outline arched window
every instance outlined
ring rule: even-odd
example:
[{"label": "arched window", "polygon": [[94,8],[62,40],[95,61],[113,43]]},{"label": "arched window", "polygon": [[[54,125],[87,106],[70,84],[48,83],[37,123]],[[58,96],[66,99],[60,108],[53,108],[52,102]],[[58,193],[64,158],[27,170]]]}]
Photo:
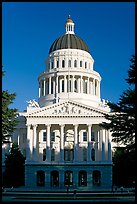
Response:
[{"label": "arched window", "polygon": [[85,68],[87,68],[87,62],[85,62]]},{"label": "arched window", "polygon": [[69,60],[68,63],[68,67],[71,67],[71,60]]},{"label": "arched window", "polygon": [[83,170],[79,171],[79,186],[87,186],[87,172]]},{"label": "arched window", "polygon": [[43,152],[43,161],[47,160],[46,159],[46,149],[44,147]]},{"label": "arched window", "polygon": [[62,80],[62,92],[64,92],[64,80]]},{"label": "arched window", "polygon": [[57,171],[51,171],[51,186],[59,186],[59,172]]},{"label": "arched window", "polygon": [[37,186],[45,186],[45,172],[41,170],[37,171]]},{"label": "arched window", "polygon": [[65,171],[65,181],[64,179],[65,183],[65,186],[68,186],[73,185],[73,172],[71,171]]},{"label": "arched window", "polygon": [[80,61],[80,67],[82,67],[82,61]]},{"label": "arched window", "polygon": [[59,60],[56,61],[57,65],[56,63],[58,69],[59,67]]},{"label": "arched window", "polygon": [[51,66],[52,70],[54,67],[54,62],[52,61]]},{"label": "arched window", "polygon": [[65,66],[65,60],[62,60],[62,68],[66,67]]},{"label": "arched window", "polygon": [[74,67],[77,67],[77,60],[74,60]]},{"label": "arched window", "polygon": [[97,170],[96,170],[94,171],[93,172],[93,185],[100,186],[101,184],[101,172]]},{"label": "arched window", "polygon": [[92,148],[91,153],[91,157],[92,161],[95,161],[95,150],[96,149]]},{"label": "arched window", "polygon": [[41,83],[41,96],[44,96],[44,80],[42,80]]},{"label": "arched window", "polygon": [[51,161],[55,161],[55,149],[51,149]]},{"label": "arched window", "polygon": [[77,80],[75,80],[74,85],[74,92],[77,92]]}]

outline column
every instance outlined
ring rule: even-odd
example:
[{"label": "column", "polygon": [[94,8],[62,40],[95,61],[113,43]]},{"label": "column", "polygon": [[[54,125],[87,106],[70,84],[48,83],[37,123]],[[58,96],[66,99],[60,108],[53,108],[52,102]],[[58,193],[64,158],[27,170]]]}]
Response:
[{"label": "column", "polygon": [[60,127],[61,127],[60,134],[60,161],[63,162],[64,160],[64,129],[65,125],[61,124]]},{"label": "column", "polygon": [[106,160],[105,159],[105,130],[103,129],[101,130],[102,144],[102,161]]},{"label": "column", "polygon": [[92,125],[90,123],[88,126],[88,161],[91,161],[91,129]]},{"label": "column", "polygon": [[73,93],[74,91],[74,76],[72,74],[71,83],[71,89]]},{"label": "column", "polygon": [[102,132],[101,131],[103,130],[99,130],[98,134],[99,132],[99,159],[101,162],[102,158]]},{"label": "column", "polygon": [[47,127],[47,136],[46,149],[46,160],[49,161],[51,160],[51,155],[50,142],[50,129],[51,125],[48,124]]},{"label": "column", "polygon": [[110,130],[107,131],[108,137],[108,160],[111,161],[112,161],[112,152],[111,147],[110,134]]},{"label": "column", "polygon": [[87,94],[89,94],[89,78],[88,76],[87,83]]},{"label": "column", "polygon": [[53,94],[55,94],[55,80],[53,80]]},{"label": "column", "polygon": [[39,95],[39,99],[40,97],[41,89],[40,85],[40,81],[39,84],[39,91],[38,89]]},{"label": "column", "polygon": [[46,78],[44,78],[44,97],[46,95],[45,92],[45,85],[46,87],[45,82]]},{"label": "column", "polygon": [[33,125],[33,160],[37,160],[37,129],[36,131],[37,125]]},{"label": "column", "polygon": [[67,93],[67,83],[66,74],[64,77],[64,92]]},{"label": "column", "polygon": [[78,85],[77,83],[78,89],[78,93],[80,93],[80,78],[78,78]]},{"label": "column", "polygon": [[93,89],[92,90],[94,91],[92,92],[94,96],[95,94],[95,79],[93,79],[93,84],[92,82],[93,87],[92,85]]},{"label": "column", "polygon": [[83,82],[82,75],[80,79],[81,89],[81,93],[83,93]]},{"label": "column", "polygon": [[58,101],[58,77],[56,72],[56,86],[55,84],[56,88],[55,92],[56,98],[56,104]]},{"label": "column", "polygon": [[29,160],[31,160],[31,156],[30,145],[30,131],[31,125],[26,125],[27,127],[27,135],[26,148],[26,158],[27,162]]},{"label": "column", "polygon": [[78,146],[77,148],[78,142],[78,126],[76,123],[74,126],[74,161],[77,161],[77,156]]},{"label": "column", "polygon": [[51,94],[51,77],[49,77],[49,94]]},{"label": "column", "polygon": [[100,98],[100,81],[98,81],[98,95]]}]

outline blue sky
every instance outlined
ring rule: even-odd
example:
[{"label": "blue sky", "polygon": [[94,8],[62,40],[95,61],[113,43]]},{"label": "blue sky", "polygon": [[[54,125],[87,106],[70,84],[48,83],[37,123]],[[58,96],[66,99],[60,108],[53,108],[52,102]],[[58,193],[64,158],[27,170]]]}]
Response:
[{"label": "blue sky", "polygon": [[75,34],[81,37],[86,43],[90,49],[90,53],[95,61],[94,64],[94,70],[100,73],[102,78],[101,85],[101,98],[114,102],[118,102],[119,96],[128,86],[125,80],[130,63],[131,55],[135,53],[135,2],[6,2],[2,2],[2,64],[6,73],[2,82],[2,88],[9,91],[11,93],[16,92],[17,95],[11,108],[16,108],[20,111],[26,110],[27,103],[30,99],[34,99],[38,100],[38,83],[37,79],[40,73],[46,69],[45,61],[48,55],[48,52],[53,41],[61,35],[65,33],[65,23],[69,13],[75,24]]}]

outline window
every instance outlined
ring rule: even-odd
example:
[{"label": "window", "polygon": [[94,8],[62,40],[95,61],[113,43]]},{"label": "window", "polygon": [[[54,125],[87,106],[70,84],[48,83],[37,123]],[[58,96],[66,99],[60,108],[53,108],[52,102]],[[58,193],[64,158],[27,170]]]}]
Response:
[{"label": "window", "polygon": [[87,161],[87,150],[84,146],[83,153],[83,161]]},{"label": "window", "polygon": [[59,186],[59,172],[57,171],[51,171],[51,186]]},{"label": "window", "polygon": [[87,62],[85,62],[85,68],[87,68]]},{"label": "window", "polygon": [[51,161],[54,161],[55,159],[55,149],[51,149]]},{"label": "window", "polygon": [[91,141],[95,141],[95,137],[94,132],[91,132]]},{"label": "window", "polygon": [[53,94],[53,81],[51,81],[51,94]]},{"label": "window", "polygon": [[67,161],[73,161],[74,157],[74,153],[73,149],[64,149],[64,160]]},{"label": "window", "polygon": [[95,161],[95,150],[96,149],[92,148],[91,153],[91,157],[92,161]]},{"label": "window", "polygon": [[80,67],[82,67],[82,61],[80,61]]},{"label": "window", "polygon": [[47,160],[46,159],[46,149],[43,149],[43,161]]},{"label": "window", "polygon": [[80,171],[79,172],[79,186],[87,186],[87,172],[82,170]]},{"label": "window", "polygon": [[87,93],[87,81],[83,80],[83,93]]},{"label": "window", "polygon": [[68,67],[71,67],[71,60],[69,60],[68,63]]},{"label": "window", "polygon": [[44,96],[44,81],[42,79],[41,84],[41,96]]},{"label": "window", "polygon": [[62,80],[62,92],[64,92],[64,80]]},{"label": "window", "polygon": [[43,140],[44,142],[47,141],[47,132],[43,132]]},{"label": "window", "polygon": [[37,186],[45,186],[45,172],[41,170],[39,171],[37,171]]},{"label": "window", "polygon": [[55,139],[55,132],[51,132],[51,141],[53,141],[54,143]]},{"label": "window", "polygon": [[101,172],[97,170],[96,170],[94,171],[93,172],[93,185],[100,186],[101,184]]},{"label": "window", "polygon": [[73,172],[71,171],[65,171],[65,178],[64,182],[65,180],[65,185],[69,186],[72,185],[73,185]]},{"label": "window", "polygon": [[62,60],[62,68],[66,67],[65,66],[65,60]]},{"label": "window", "polygon": [[59,68],[59,60],[57,60],[57,68]]},{"label": "window", "polygon": [[54,67],[54,62],[52,61],[51,66],[52,70]]},{"label": "window", "polygon": [[74,60],[74,67],[77,67],[77,60]]},{"label": "window", "polygon": [[77,80],[75,80],[74,85],[74,92],[77,92]]},{"label": "window", "polygon": [[87,132],[83,132],[83,141],[87,141]]}]

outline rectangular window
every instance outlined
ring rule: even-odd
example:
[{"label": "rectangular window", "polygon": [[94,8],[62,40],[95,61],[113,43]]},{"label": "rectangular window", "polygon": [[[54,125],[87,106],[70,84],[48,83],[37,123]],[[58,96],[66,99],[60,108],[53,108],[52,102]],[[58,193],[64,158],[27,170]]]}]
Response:
[{"label": "rectangular window", "polygon": [[74,153],[73,149],[64,149],[64,160],[67,161],[73,161],[74,157]]},{"label": "rectangular window", "polygon": [[51,132],[51,141],[53,141],[54,143],[55,139],[55,132]]},{"label": "rectangular window", "polygon": [[83,150],[83,161],[87,161],[87,149],[85,147]]},{"label": "rectangular window", "polygon": [[43,149],[43,161],[47,160],[46,159],[46,149]]},{"label": "rectangular window", "polygon": [[43,140],[44,142],[47,141],[47,133],[45,132],[43,132]]},{"label": "rectangular window", "polygon": [[62,80],[62,92],[64,92],[64,80]]},{"label": "rectangular window", "polygon": [[94,132],[91,132],[91,141],[95,141],[95,137]]},{"label": "rectangular window", "polygon": [[54,161],[55,159],[55,150],[53,148],[51,151],[51,161]]},{"label": "rectangular window", "polygon": [[83,141],[87,141],[87,132],[83,132]]}]

